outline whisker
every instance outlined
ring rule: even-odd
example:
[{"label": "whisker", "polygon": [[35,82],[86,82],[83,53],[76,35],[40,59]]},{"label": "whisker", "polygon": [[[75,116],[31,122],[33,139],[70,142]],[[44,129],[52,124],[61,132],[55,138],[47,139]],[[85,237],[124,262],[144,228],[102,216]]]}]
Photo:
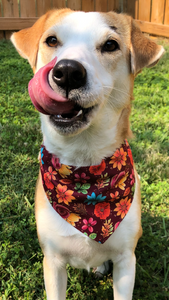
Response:
[{"label": "whisker", "polygon": [[104,88],[117,91],[117,92],[122,93],[128,96],[132,96],[131,95],[123,90],[118,89],[114,87],[113,88],[108,86],[103,86]]}]

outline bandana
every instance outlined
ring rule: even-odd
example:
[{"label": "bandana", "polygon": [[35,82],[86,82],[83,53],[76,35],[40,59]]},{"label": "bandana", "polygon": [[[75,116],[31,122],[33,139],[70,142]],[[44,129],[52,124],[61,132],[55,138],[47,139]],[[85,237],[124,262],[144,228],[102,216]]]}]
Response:
[{"label": "bandana", "polygon": [[111,157],[103,159],[100,165],[85,167],[77,167],[61,164],[57,157],[49,153],[43,145],[41,147],[40,163],[43,186],[49,201],[54,209],[62,218],[84,234],[90,238],[100,243],[104,243],[113,233],[117,228],[128,212],[133,200],[134,187],[135,179],[133,167],[133,160],[131,150],[126,139],[119,149],[118,148]]}]

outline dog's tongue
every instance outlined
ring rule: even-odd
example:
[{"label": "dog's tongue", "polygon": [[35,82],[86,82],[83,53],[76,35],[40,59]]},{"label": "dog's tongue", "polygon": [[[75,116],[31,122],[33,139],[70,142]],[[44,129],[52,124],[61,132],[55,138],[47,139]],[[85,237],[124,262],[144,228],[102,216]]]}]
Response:
[{"label": "dog's tongue", "polygon": [[72,110],[74,106],[72,102],[58,94],[53,91],[48,82],[48,75],[50,71],[55,65],[57,58],[54,58],[52,61],[40,69],[39,70],[30,81],[28,87],[29,94],[33,104],[38,111],[44,114],[47,114],[60,115],[63,113],[68,113]]}]

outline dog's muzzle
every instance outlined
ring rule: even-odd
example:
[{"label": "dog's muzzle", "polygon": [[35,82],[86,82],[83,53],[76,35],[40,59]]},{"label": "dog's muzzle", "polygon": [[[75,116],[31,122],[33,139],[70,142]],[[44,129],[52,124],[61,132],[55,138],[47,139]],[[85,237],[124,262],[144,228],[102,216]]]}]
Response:
[{"label": "dog's muzzle", "polygon": [[[39,70],[34,76],[29,83],[28,89],[31,100],[34,105],[38,111],[46,115],[50,115],[50,119],[54,126],[61,128],[69,128],[69,132],[71,127],[72,132],[78,128],[82,128],[89,122],[89,118],[95,106],[87,107],[88,108],[83,107],[76,101],[69,98],[69,93],[73,90],[77,90],[84,87],[86,84],[87,78],[87,74],[86,70],[82,64],[77,61],[73,60],[64,59],[56,63],[57,57],[50,62]],[[63,90],[66,97],[62,96],[63,92],[56,92],[53,87],[53,83],[55,87],[56,85],[58,91]],[[51,78],[49,81],[49,77],[52,78],[52,86],[51,83]]]}]

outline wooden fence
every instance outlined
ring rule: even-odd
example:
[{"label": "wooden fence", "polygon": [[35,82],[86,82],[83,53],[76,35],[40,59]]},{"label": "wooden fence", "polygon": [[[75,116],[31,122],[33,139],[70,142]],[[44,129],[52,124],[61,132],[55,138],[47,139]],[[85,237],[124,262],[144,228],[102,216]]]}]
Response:
[{"label": "wooden fence", "polygon": [[28,27],[32,26],[39,16],[43,14],[48,10],[55,7],[58,8],[68,7],[75,10],[92,11],[100,11],[104,12],[112,10],[119,12],[123,12],[127,13],[132,16],[136,19],[142,31],[151,34],[162,36],[169,37],[169,0],[0,0],[0,38],[9,38],[12,31],[19,30]]}]

